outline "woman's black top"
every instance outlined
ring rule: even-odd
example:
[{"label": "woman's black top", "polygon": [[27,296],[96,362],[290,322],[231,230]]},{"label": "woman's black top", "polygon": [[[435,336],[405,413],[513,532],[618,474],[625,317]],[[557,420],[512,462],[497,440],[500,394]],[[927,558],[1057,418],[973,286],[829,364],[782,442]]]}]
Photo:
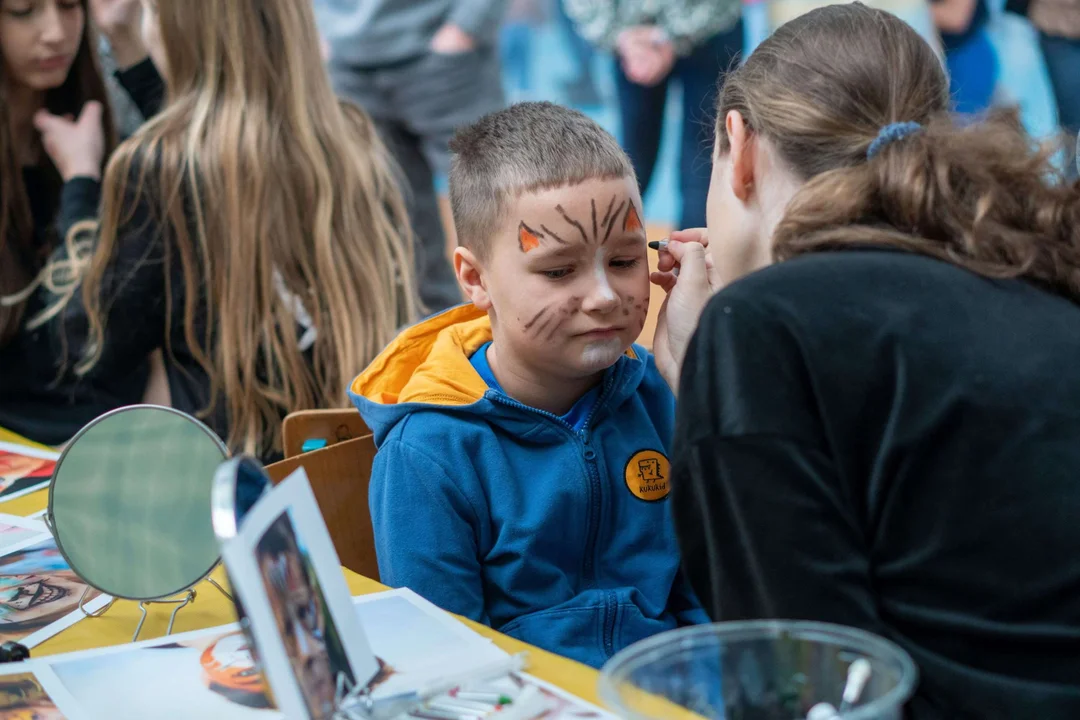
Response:
[{"label": "woman's black top", "polygon": [[[84,382],[61,372],[64,357],[77,361],[72,347],[52,329],[46,327],[33,331],[22,331],[0,350],[0,426],[39,442],[55,445],[70,439],[83,425],[106,411],[140,401],[146,386],[149,371],[145,356],[123,374],[112,378],[106,383]],[[58,203],[45,174],[37,167],[24,170],[24,179],[35,224],[35,236],[43,243],[48,238],[64,238],[74,223],[97,217],[101,193],[100,182],[87,178],[75,178],[63,185]],[[159,112],[164,96],[164,83],[152,62],[148,59],[130,69],[117,73],[117,78],[146,118]],[[53,299],[39,292],[29,300],[24,319],[32,318]]]},{"label": "woman's black top", "polygon": [[673,470],[673,508],[687,571],[706,609],[715,620],[783,618],[832,622],[863,628],[895,641],[913,655],[922,677],[908,717],[924,718],[1080,718],[1080,305],[1018,280],[991,280],[935,259],[894,251],[852,250],[806,255],[755,273],[721,291],[709,304],[685,360],[680,390]]}]

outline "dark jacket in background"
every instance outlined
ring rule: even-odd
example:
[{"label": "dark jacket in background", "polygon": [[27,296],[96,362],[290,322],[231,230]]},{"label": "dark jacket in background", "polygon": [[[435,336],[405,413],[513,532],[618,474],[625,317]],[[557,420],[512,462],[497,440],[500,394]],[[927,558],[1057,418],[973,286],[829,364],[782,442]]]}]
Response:
[{"label": "dark jacket in background", "polygon": [[786,618],[834,622],[873,631],[902,645],[920,666],[921,681],[908,715],[910,719],[1080,718],[1080,306],[1019,280],[990,280],[934,259],[899,252],[854,250],[809,255],[770,267],[724,289],[709,304],[685,361],[679,397],[672,484],[674,509],[685,565],[704,607],[715,620]]},{"label": "dark jacket in background", "polygon": [[[138,402],[142,397],[148,378],[147,355],[106,383],[82,381],[61,373],[64,357],[75,362],[82,347],[73,345],[51,325],[31,331],[24,330],[0,350],[0,426],[41,443],[57,445],[67,441],[88,422],[108,410]],[[75,223],[97,217],[101,195],[101,183],[88,177],[74,178],[62,186],[58,204],[53,200],[45,177],[36,169],[27,169],[24,174],[36,229],[43,233],[54,225],[57,237],[63,239]],[[148,59],[116,76],[140,112],[148,118],[160,110],[164,95],[164,84],[152,62]],[[24,322],[44,310],[53,298],[40,290],[28,302]]]},{"label": "dark jacket in background", "polygon": [[427,55],[432,38],[445,23],[454,23],[473,38],[478,48],[489,49],[496,46],[502,19],[508,0],[363,0],[315,0],[314,4],[320,30],[331,48],[331,54],[336,64],[356,68],[381,68],[404,63]]}]

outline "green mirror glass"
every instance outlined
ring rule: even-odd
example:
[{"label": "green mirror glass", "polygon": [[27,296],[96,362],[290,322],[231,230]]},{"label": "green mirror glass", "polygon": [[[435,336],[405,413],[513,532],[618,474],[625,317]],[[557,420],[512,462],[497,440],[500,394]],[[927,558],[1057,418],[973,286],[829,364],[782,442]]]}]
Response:
[{"label": "green mirror glass", "polygon": [[184,591],[206,578],[219,561],[219,547],[211,521],[211,500],[215,471],[228,455],[226,447],[214,433],[198,420],[172,409],[152,406],[133,406],[104,415],[85,427],[70,443],[57,463],[50,489],[48,520],[60,550],[74,571],[91,586],[114,597],[143,601],[164,599]]}]

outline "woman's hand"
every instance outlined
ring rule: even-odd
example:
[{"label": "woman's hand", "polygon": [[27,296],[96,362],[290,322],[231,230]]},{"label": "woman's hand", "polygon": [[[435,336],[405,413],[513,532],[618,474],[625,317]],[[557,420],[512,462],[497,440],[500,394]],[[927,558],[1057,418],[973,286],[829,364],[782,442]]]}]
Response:
[{"label": "woman's hand", "polygon": [[113,57],[120,69],[127,69],[139,63],[149,55],[141,36],[142,8],[141,0],[88,0],[95,25],[108,40]]},{"label": "woman's hand", "polygon": [[75,177],[90,177],[100,181],[105,149],[105,138],[102,122],[103,108],[100,102],[90,101],[85,104],[77,120],[53,115],[43,109],[34,116],[34,126],[41,134],[44,148],[65,182]]},{"label": "woman's hand", "polygon": [[473,51],[476,47],[475,39],[459,27],[451,23],[447,23],[440,28],[432,39],[430,45],[430,50],[434,53],[446,55],[454,55],[467,53]]},{"label": "woman's hand", "polygon": [[657,85],[669,75],[674,66],[676,58],[673,44],[660,27],[649,25],[641,25],[628,28],[620,33],[616,41],[618,53],[623,71],[633,83],[649,87]]},{"label": "woman's hand", "polygon": [[659,370],[673,391],[677,393],[682,363],[701,314],[712,295],[720,288],[720,279],[706,248],[708,240],[705,228],[675,232],[670,236],[667,248],[661,253],[657,272],[652,273],[651,280],[668,294],[661,308],[654,337],[653,351]]}]

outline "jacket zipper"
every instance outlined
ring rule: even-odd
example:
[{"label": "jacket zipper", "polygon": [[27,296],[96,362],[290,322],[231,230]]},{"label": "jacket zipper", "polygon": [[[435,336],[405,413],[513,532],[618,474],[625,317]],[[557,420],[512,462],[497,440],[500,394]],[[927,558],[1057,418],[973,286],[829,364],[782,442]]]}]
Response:
[{"label": "jacket zipper", "polygon": [[583,577],[588,579],[589,586],[596,586],[595,560],[598,530],[602,501],[602,488],[597,467],[597,454],[590,444],[589,433],[596,412],[605,402],[613,384],[610,374],[605,380],[600,396],[589,414],[581,431],[577,433],[561,418],[552,413],[525,405],[501,393],[492,395],[492,399],[508,406],[538,414],[552,421],[581,444],[586,467],[589,510],[586,531],[586,543],[584,557]]},{"label": "jacket zipper", "polygon": [[617,604],[615,600],[615,593],[612,591],[606,591],[606,603],[605,626],[603,641],[605,654],[609,659],[614,653],[614,637],[617,614]]}]

